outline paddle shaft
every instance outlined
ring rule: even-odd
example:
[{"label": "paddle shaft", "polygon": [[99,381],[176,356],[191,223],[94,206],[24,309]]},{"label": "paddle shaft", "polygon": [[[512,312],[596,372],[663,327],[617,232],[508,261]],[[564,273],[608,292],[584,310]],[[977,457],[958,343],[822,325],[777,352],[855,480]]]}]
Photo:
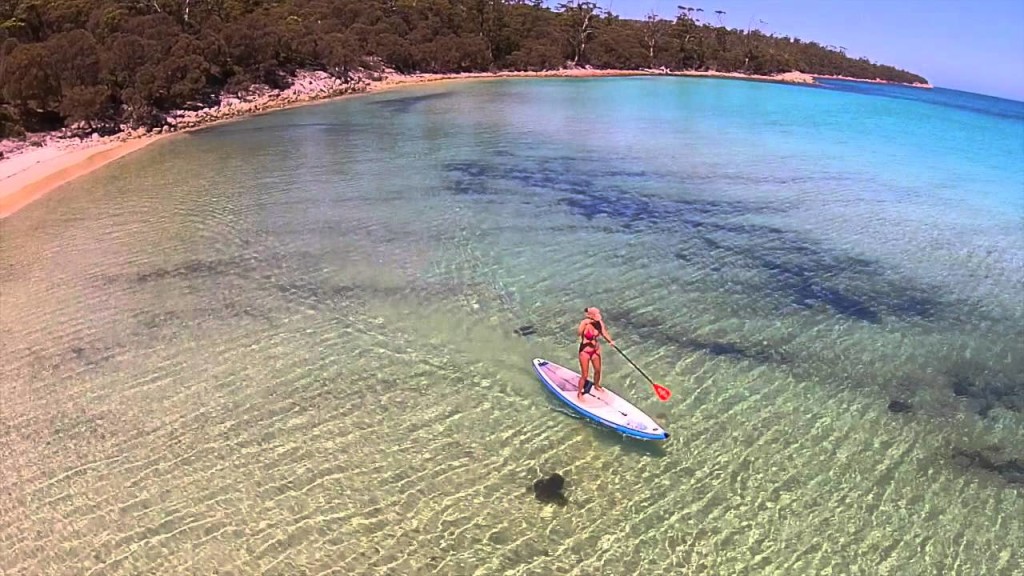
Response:
[{"label": "paddle shaft", "polygon": [[656,383],[644,373],[645,372],[624,354],[618,347],[613,344],[612,347],[618,351],[626,360],[644,376],[647,381],[653,385]]}]

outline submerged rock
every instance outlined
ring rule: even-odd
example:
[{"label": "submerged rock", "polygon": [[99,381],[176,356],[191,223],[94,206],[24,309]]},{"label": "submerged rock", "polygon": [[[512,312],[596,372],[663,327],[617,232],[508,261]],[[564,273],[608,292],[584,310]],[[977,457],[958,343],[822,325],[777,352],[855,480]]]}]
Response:
[{"label": "submerged rock", "polygon": [[520,336],[525,336],[532,335],[536,333],[535,329],[533,325],[525,325],[514,329],[514,333]]},{"label": "submerged rock", "polygon": [[993,369],[982,364],[967,362],[961,362],[948,372],[952,392],[955,396],[964,400],[967,408],[983,417],[987,416],[995,407],[1001,407],[1014,412],[1024,411],[1024,381],[1007,370]]},{"label": "submerged rock", "polygon": [[996,473],[1008,483],[1024,485],[1024,459],[1007,457],[1001,454],[1001,449],[996,446],[982,450],[975,450],[955,449],[953,457],[954,462],[963,468],[978,468]]},{"label": "submerged rock", "polygon": [[893,413],[908,413],[912,411],[912,406],[910,403],[900,400],[891,400],[888,405],[888,410]]},{"label": "submerged rock", "polygon": [[565,505],[568,501],[562,492],[565,482],[564,478],[557,472],[547,477],[536,480],[533,484],[533,488],[535,496],[539,501]]}]

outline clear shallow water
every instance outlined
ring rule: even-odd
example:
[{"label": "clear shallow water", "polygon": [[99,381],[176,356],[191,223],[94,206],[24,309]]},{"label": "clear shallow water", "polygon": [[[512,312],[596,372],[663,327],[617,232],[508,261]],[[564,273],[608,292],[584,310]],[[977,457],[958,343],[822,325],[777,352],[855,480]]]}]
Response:
[{"label": "clear shallow water", "polygon": [[[957,465],[953,451],[995,445],[1021,457],[1024,422],[1011,393],[985,403],[953,394],[956,381],[1022,387],[1024,209],[1021,204],[1020,120],[840,88],[820,89],[714,80],[636,79],[497,81],[417,88],[282,112],[168,140],[63,188],[2,223],[0,245],[0,333],[4,346],[0,569],[15,573],[519,574],[682,573],[1014,574],[1022,569],[1024,490],[995,473]],[[623,360],[607,349],[605,382],[657,417],[674,435],[664,447],[635,442],[572,419],[547,396],[528,363],[535,355],[572,365],[574,324],[585,305],[601,305],[620,347],[676,395],[664,404]],[[542,506],[529,491],[533,479],[554,470],[568,478],[568,507]],[[889,398],[910,400],[914,414],[889,414]],[[519,339],[513,328],[533,324],[537,335]]]}]

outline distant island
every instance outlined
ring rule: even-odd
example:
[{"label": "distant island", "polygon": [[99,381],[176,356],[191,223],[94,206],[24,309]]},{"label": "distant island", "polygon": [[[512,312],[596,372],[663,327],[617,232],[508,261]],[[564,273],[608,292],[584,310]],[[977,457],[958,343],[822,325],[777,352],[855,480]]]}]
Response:
[{"label": "distant island", "polygon": [[538,0],[67,0],[56,2],[14,0],[0,3],[0,139],[21,139],[34,133],[113,134],[176,128],[181,111],[198,111],[232,102],[259,86],[282,94],[311,73],[330,80],[330,87],[316,86],[313,95],[325,97],[358,90],[386,74],[471,75],[512,73],[546,75],[575,70],[630,71],[749,77],[804,82],[823,76],[931,87],[925,78],[897,68],[847,56],[843,48],[725,26],[726,12],[682,6],[670,20],[653,13],[643,20],[623,19],[591,1],[568,1],[550,10]]}]

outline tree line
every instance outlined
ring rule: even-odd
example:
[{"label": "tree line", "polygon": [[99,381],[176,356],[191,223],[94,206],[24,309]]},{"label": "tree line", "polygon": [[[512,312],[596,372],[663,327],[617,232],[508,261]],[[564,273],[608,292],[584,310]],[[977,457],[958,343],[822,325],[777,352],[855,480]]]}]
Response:
[{"label": "tree line", "polygon": [[926,79],[900,69],[846,56],[844,49],[748,29],[729,29],[720,22],[724,12],[716,10],[717,24],[701,9],[681,6],[671,19],[652,14],[642,20],[623,19],[591,1],[571,0],[549,9],[539,0],[0,0],[0,138],[84,123],[93,129],[114,131],[119,125],[150,126],[161,124],[163,112],[199,105],[258,82],[282,89],[298,69],[318,69],[346,80],[359,70],[380,70],[384,65],[400,72],[536,71],[573,65],[621,69],[658,68],[770,74],[792,71],[921,84]]}]

